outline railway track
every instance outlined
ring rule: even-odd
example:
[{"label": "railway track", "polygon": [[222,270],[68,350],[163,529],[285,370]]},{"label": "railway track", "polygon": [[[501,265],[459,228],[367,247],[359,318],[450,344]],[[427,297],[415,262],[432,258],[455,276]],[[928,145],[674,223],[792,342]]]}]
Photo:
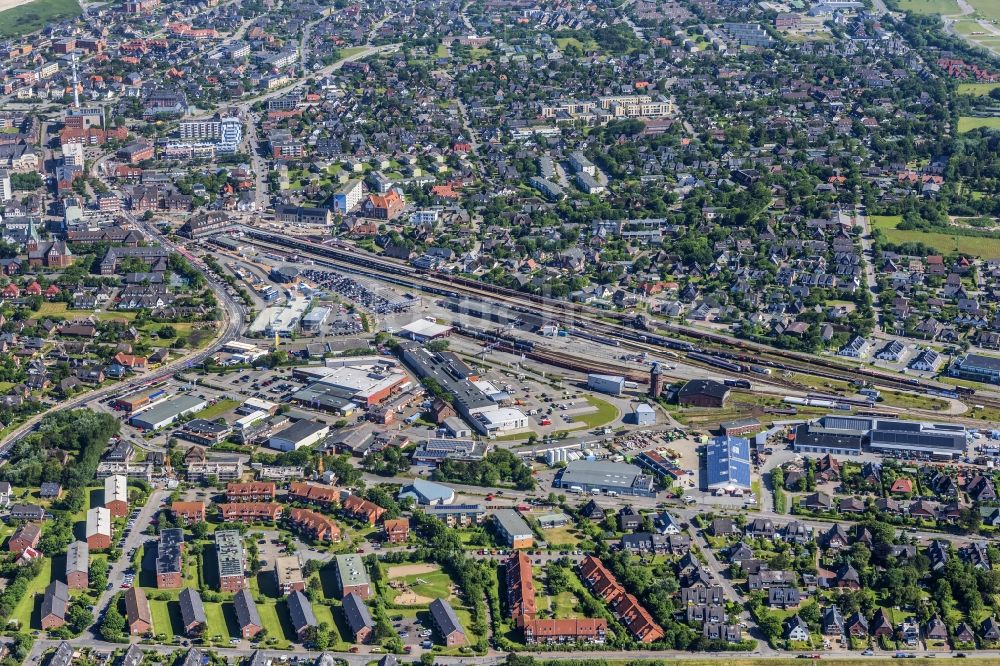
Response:
[{"label": "railway track", "polygon": [[[311,259],[315,263],[385,281],[413,290],[453,298],[468,298],[504,304],[516,312],[543,313],[566,327],[586,328],[587,332],[618,340],[621,348],[663,356],[664,346],[643,341],[643,333],[632,326],[633,316],[620,313],[611,313],[587,306],[522,292],[461,277],[426,272],[405,264],[386,259],[340,243],[282,236],[257,229],[242,228],[249,243],[288,258],[296,256]],[[852,369],[836,362],[799,352],[777,349],[758,343],[682,326],[657,322],[652,334],[666,334],[694,340],[699,352],[743,364],[756,364],[837,381],[856,383],[865,382],[878,387],[920,393],[955,388],[913,378],[904,379],[867,368]],[[759,382],[800,390],[807,387],[784,378],[761,375]],[[975,403],[1000,409],[1000,399],[977,395]],[[725,370],[685,358],[684,362],[711,368],[715,372],[726,376]],[[607,364],[607,368],[616,368],[617,374],[622,374],[621,366]],[[587,365],[597,368],[602,366],[596,361]],[[741,376],[733,371],[729,376]],[[631,381],[649,381],[636,378]]]}]

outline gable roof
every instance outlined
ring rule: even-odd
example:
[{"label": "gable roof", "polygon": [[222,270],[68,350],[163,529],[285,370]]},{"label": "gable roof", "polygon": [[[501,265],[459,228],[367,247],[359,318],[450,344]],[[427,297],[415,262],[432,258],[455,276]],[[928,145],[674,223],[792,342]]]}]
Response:
[{"label": "gable roof", "polygon": [[446,601],[439,598],[430,603],[429,609],[436,624],[442,634],[446,637],[457,632],[464,634],[465,632],[458,617],[451,605]]},{"label": "gable roof", "polygon": [[358,594],[352,592],[344,597],[342,601],[342,608],[351,633],[357,635],[358,632],[365,628],[374,628],[374,623],[368,609],[363,600]]},{"label": "gable roof", "polygon": [[242,588],[234,597],[234,603],[238,624],[241,629],[251,626],[262,627],[260,617],[254,601],[248,589]]},{"label": "gable roof", "polygon": [[289,613],[293,628],[296,633],[300,633],[307,628],[317,626],[317,622],[310,602],[303,592],[297,590],[289,596],[287,601]]},{"label": "gable roof", "polygon": [[184,588],[179,595],[179,601],[182,618],[182,623],[185,628],[198,624],[207,624],[207,618],[202,599],[198,591],[191,588]]}]

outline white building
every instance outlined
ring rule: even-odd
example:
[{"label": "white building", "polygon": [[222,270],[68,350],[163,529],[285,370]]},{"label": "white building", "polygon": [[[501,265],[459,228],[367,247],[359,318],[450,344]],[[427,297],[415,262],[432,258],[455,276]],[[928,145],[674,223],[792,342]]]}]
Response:
[{"label": "white building", "polygon": [[217,149],[225,151],[234,151],[242,141],[243,135],[242,121],[235,117],[221,117],[217,115],[213,118],[181,121],[179,125],[179,132],[182,142],[205,143],[214,143]]},{"label": "white building", "polygon": [[511,408],[498,408],[493,410],[480,412],[475,415],[474,425],[481,433],[489,435],[522,430],[528,427],[528,418],[519,410]]}]

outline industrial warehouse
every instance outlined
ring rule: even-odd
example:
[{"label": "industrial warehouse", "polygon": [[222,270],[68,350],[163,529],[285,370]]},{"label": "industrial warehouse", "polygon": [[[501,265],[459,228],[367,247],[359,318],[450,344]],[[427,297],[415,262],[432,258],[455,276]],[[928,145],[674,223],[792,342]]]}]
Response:
[{"label": "industrial warehouse", "polygon": [[794,437],[794,449],[801,452],[858,456],[865,446],[874,452],[892,456],[924,458],[938,460],[951,460],[963,457],[967,450],[969,434],[963,425],[933,423],[874,417],[827,415],[816,421],[799,425],[796,429]]},{"label": "industrial warehouse", "polygon": [[446,393],[452,397],[451,403],[458,415],[484,435],[494,435],[498,433],[522,430],[528,428],[528,420],[525,414],[518,409],[502,406],[496,399],[506,400],[506,394],[499,392],[488,382],[479,382],[477,374],[455,354],[448,352],[431,352],[418,345],[411,344],[403,347],[402,358],[415,374],[424,381],[433,381]]},{"label": "industrial warehouse", "polygon": [[710,491],[740,494],[751,490],[751,468],[749,439],[729,436],[722,436],[714,439],[706,447],[706,486]]},{"label": "industrial warehouse", "polygon": [[348,360],[336,367],[308,367],[297,370],[296,376],[317,381],[292,395],[292,400],[304,406],[345,415],[349,415],[360,408],[366,408],[379,404],[395,394],[409,389],[412,385],[409,376],[384,357],[365,357]]},{"label": "industrial warehouse", "polygon": [[569,491],[592,493],[596,492],[611,495],[633,495],[649,497],[655,496],[653,477],[642,473],[640,468],[632,464],[590,460],[576,460],[569,463],[556,477],[554,485]]},{"label": "industrial warehouse", "polygon": [[205,400],[192,395],[182,395],[162,402],[150,408],[132,416],[130,420],[131,425],[142,430],[154,431],[172,424],[180,417],[197,412],[206,407],[207,403]]}]

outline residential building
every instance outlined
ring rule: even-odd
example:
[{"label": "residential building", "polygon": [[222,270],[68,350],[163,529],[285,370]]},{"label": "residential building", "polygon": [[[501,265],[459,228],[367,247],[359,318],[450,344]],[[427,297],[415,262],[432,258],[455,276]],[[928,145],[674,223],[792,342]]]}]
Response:
[{"label": "residential building", "polygon": [[157,553],[155,565],[156,571],[156,587],[160,589],[175,589],[181,587],[183,575],[183,560],[184,534],[181,528],[169,528],[161,530],[157,546]]},{"label": "residential building", "polygon": [[357,644],[363,644],[368,642],[374,632],[375,624],[362,597],[355,593],[349,593],[342,599],[342,608],[348,628],[353,638],[353,642]]},{"label": "residential building", "polygon": [[89,585],[89,547],[85,541],[75,541],[68,546],[66,553],[66,565],[65,569],[67,586],[71,589],[87,589]]},{"label": "residential building", "polygon": [[356,554],[341,554],[335,556],[336,566],[335,571],[339,594],[341,598],[351,593],[355,593],[363,599],[368,599],[371,595],[371,587],[368,575],[361,557]]},{"label": "residential building", "polygon": [[179,595],[179,602],[181,614],[181,624],[185,635],[189,637],[197,637],[203,634],[207,626],[207,618],[202,599],[199,592],[192,588],[184,588]]},{"label": "residential building", "polygon": [[287,519],[293,529],[301,534],[305,534],[310,538],[317,541],[339,541],[341,537],[341,531],[337,524],[330,518],[312,510],[300,508],[292,508],[287,515]]},{"label": "residential building", "polygon": [[125,476],[119,475],[114,475],[107,477],[104,481],[104,507],[110,511],[112,517],[119,518],[127,516],[129,512],[128,499],[127,480]]},{"label": "residential building", "polygon": [[47,630],[57,629],[65,624],[69,603],[69,587],[61,581],[56,580],[51,582],[45,589],[40,609],[40,619],[42,629]]},{"label": "residential building", "polygon": [[40,540],[41,532],[39,525],[32,523],[26,523],[17,527],[15,531],[10,538],[7,545],[8,551],[19,555],[29,548],[34,549]]},{"label": "residential building", "polygon": [[244,552],[242,538],[239,532],[234,530],[225,530],[215,532],[215,538],[218,566],[220,592],[236,592],[244,589],[246,584],[244,569]]},{"label": "residential building", "polygon": [[292,628],[297,638],[300,642],[304,642],[308,638],[318,625],[310,602],[303,592],[299,590],[296,590],[287,597],[287,606]]},{"label": "residential building", "polygon": [[112,524],[111,513],[107,508],[101,507],[95,507],[87,511],[86,518],[86,540],[91,550],[102,550],[111,547],[112,531]]},{"label": "residential building", "polygon": [[228,483],[226,487],[226,497],[229,502],[270,502],[274,501],[276,494],[276,484],[272,482],[255,481],[246,483]]},{"label": "residential building", "polygon": [[305,583],[300,562],[298,555],[288,555],[275,558],[274,569],[277,584],[279,590],[282,595],[287,596],[294,591],[305,591]]},{"label": "residential building", "polygon": [[152,616],[148,601],[144,591],[139,587],[129,587],[125,593],[126,621],[130,635],[145,635],[151,632],[153,628]]},{"label": "residential building", "polygon": [[452,647],[464,645],[467,641],[466,633],[453,608],[448,601],[439,598],[432,601],[429,608],[432,620],[445,646]]},{"label": "residential building", "polygon": [[263,626],[255,603],[248,588],[240,588],[234,597],[233,602],[236,614],[237,622],[241,636],[245,639],[250,639],[255,636],[262,630]]},{"label": "residential building", "polygon": [[493,513],[494,525],[500,538],[511,548],[530,548],[533,544],[533,533],[525,521],[512,509],[498,509]]}]

